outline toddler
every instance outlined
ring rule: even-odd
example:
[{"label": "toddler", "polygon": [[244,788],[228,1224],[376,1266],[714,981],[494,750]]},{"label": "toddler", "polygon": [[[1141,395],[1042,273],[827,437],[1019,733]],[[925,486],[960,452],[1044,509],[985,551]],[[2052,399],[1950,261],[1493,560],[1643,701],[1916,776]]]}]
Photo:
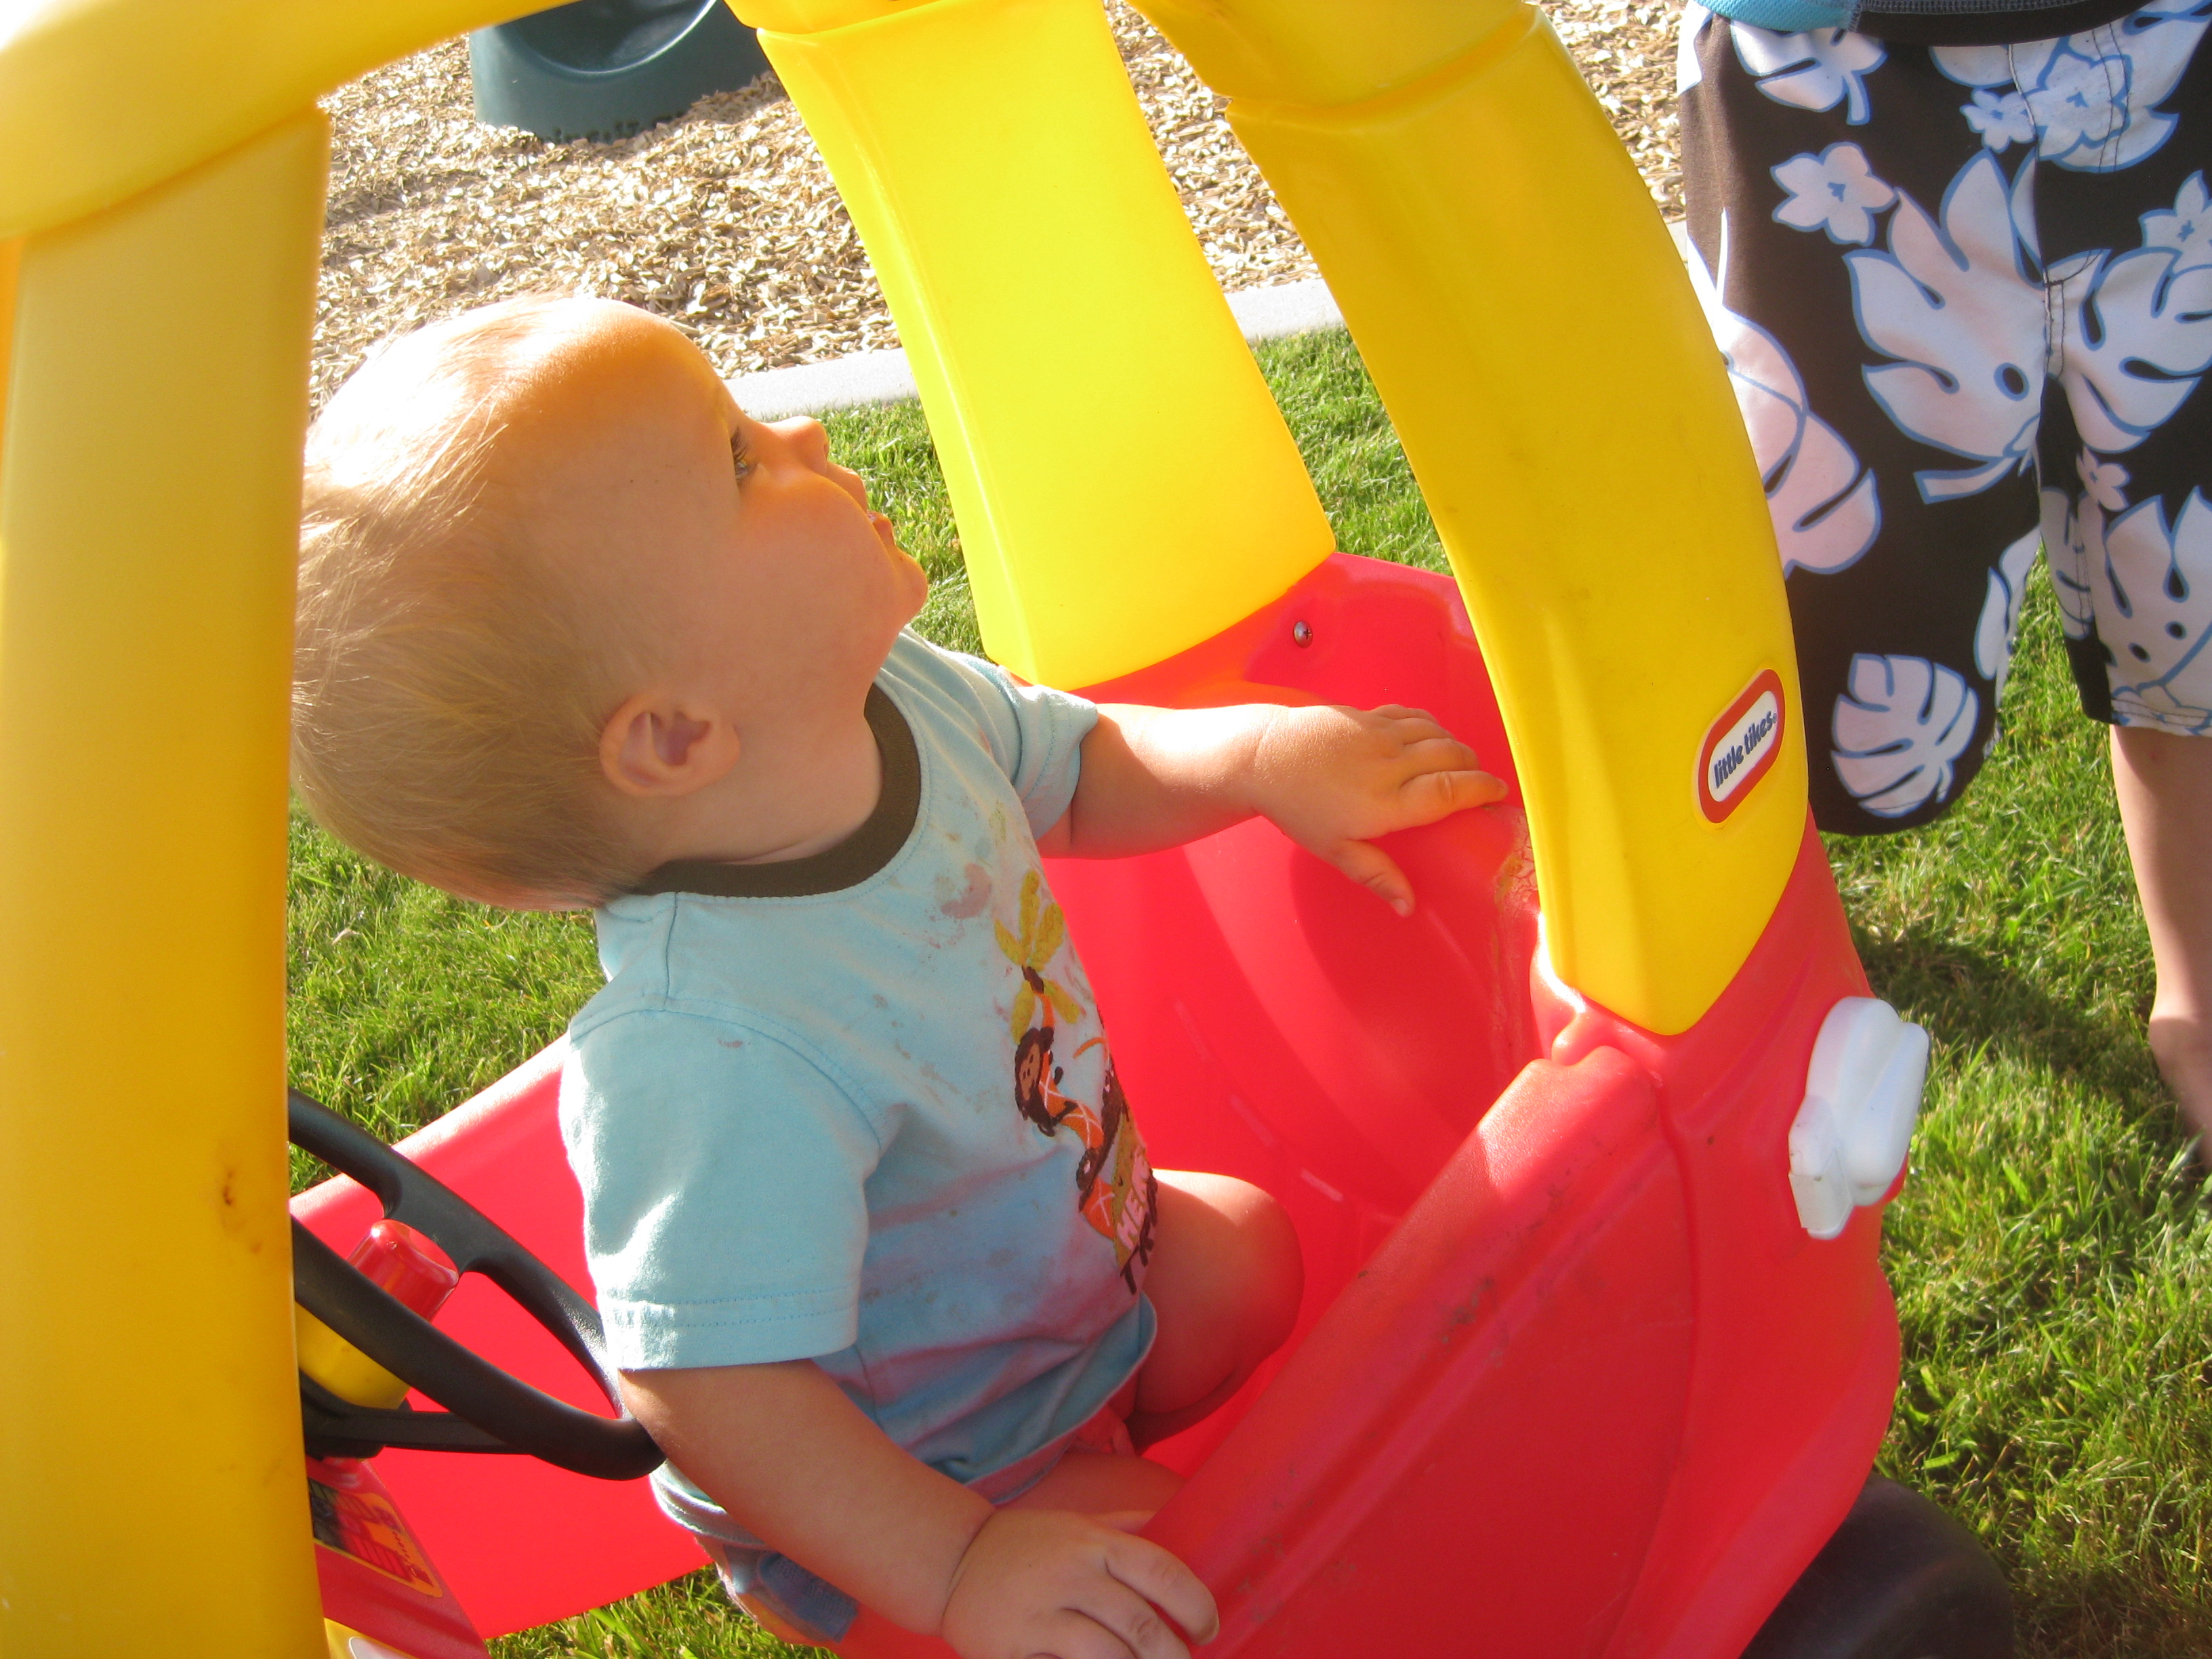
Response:
[{"label": "toddler", "polygon": [[1135,1453],[1224,1401],[1290,1330],[1302,1285],[1295,1236],[1272,1200],[1240,1181],[1152,1169],[1040,856],[1126,856],[1203,836],[1257,813],[1407,913],[1406,878],[1367,839],[1499,798],[1469,750],[1419,712],[1263,706],[1185,711],[1092,706],[908,634],[927,582],[813,422],[755,422],[672,326],[611,302],[532,299],[473,313],[396,342],[347,382],[310,434],[295,702],[298,787],[331,830],[395,868],[467,897],[515,908],[592,907],[608,982],[572,1023],[561,1121],[584,1196],[589,1262],[627,1402],[668,1455],[656,1492],[763,1622],[794,1640],[863,1642],[875,1619],[943,1638],[968,1659],[1177,1659],[1216,1629],[1212,1597],[1184,1565],[1133,1534],[1176,1480]]}]

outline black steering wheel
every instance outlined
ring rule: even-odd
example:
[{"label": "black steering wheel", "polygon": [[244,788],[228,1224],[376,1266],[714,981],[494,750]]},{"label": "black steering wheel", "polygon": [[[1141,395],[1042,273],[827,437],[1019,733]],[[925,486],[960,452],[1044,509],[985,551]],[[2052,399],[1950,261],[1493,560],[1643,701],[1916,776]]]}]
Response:
[{"label": "black steering wheel", "polygon": [[[364,1407],[348,1402],[302,1373],[301,1382],[307,1449],[313,1456],[364,1457],[386,1447],[461,1452],[526,1454],[580,1474],[611,1480],[646,1475],[664,1459],[643,1428],[626,1415],[605,1419],[555,1399],[479,1358],[376,1285],[295,1219],[292,1224],[295,1300],[337,1334],[447,1410],[438,1413]],[[621,1402],[596,1310],[540,1261],[448,1188],[368,1133],[295,1091],[287,1091],[291,1142],[359,1182],[378,1197],[386,1216],[417,1229],[438,1243],[462,1273],[480,1273],[499,1286],[579,1361],[619,1412]]]}]

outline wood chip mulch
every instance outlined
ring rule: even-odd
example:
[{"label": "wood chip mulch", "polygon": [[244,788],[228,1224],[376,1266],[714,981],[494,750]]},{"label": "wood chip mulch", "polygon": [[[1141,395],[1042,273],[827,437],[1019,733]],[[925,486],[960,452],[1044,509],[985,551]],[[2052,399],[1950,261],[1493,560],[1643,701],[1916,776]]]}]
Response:
[{"label": "wood chip mulch", "polygon": [[[825,359],[898,343],[872,270],[812,143],[773,77],[702,100],[685,117],[620,142],[556,144],[474,121],[465,42],[455,40],[389,65],[329,96],[334,147],[312,385],[317,408],[376,341],[469,307],[530,291],[583,291],[641,305],[683,325],[726,374]],[[1140,102],[1208,259],[1225,289],[1289,282],[1316,274],[1304,246],[1219,113],[1220,102],[1132,9],[1108,0],[1115,33]],[[1680,214],[1673,95],[1672,31],[1680,0],[1565,0],[1547,9],[1668,216]]]}]

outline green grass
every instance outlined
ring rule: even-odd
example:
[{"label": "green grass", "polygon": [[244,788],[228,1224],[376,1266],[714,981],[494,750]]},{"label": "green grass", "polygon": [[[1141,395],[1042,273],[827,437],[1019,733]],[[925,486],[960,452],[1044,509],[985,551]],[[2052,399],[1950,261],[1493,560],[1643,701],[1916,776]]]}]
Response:
[{"label": "green grass", "polygon": [[[2153,975],[2111,796],[2100,735],[2075,710],[2051,594],[2038,579],[1997,750],[1962,808],[1929,830],[1830,846],[1875,988],[1936,1034],[1930,1090],[1911,1182],[1888,1218],[1887,1258],[1903,1312],[1906,1377],[1881,1467],[1938,1499],[1984,1537],[2012,1577],[2030,1659],[2202,1654],[2212,1643],[2212,1231],[2202,1184],[2142,1039]],[[393,1137],[486,1084],[552,1036],[597,984],[589,926],[579,918],[503,915],[451,900],[366,866],[303,820],[295,823],[290,1015],[295,1079]],[[1276,343],[1260,353],[1346,549],[1442,568],[1437,541],[1387,421],[1341,334]],[[864,471],[936,583],[922,629],[940,642],[975,649],[974,617],[933,450],[917,408],[904,406],[842,415],[830,423],[838,458]],[[590,1614],[494,1643],[499,1659],[731,1659],[791,1653],[730,1610],[705,1573]]]},{"label": "green grass", "polygon": [[1829,844],[1861,952],[1877,990],[1936,1036],[1935,1061],[1910,1183],[1887,1218],[1887,1266],[1899,1297],[1906,1346],[1905,1377],[1882,1468],[1942,1501],[1996,1547],[2012,1577],[2030,1655],[2202,1655],[2212,1637],[2206,1557],[2212,1522],[2212,1243],[2203,1182],[2142,1037],[2154,977],[2110,787],[2102,731],[2081,719],[2065,665],[2056,605],[2039,576],[1996,751],[1963,805],[1935,826],[1901,836]]},{"label": "green grass", "polygon": [[802,1655],[832,1659],[825,1650],[793,1647],[769,1635],[728,1601],[712,1571],[703,1570],[609,1607],[489,1643],[495,1659],[794,1659]]}]

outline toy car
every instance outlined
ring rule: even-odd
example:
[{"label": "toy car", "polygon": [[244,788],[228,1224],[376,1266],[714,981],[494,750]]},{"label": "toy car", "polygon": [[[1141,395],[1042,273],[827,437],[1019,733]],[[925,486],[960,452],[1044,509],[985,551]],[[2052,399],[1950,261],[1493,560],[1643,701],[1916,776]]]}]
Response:
[{"label": "toy car", "polygon": [[[1150,1530],[1198,1566],[1223,1602],[1222,1653],[1738,1653],[1853,1506],[1887,1421],[1897,1366],[1896,1331],[1866,1209],[1826,1241],[1808,1231],[1790,1182],[1790,1146],[1822,1029],[1861,1045],[1861,1091],[1899,1049],[1917,1100],[1911,1036],[1855,1030],[1866,989],[1815,838],[1743,973],[1697,1029],[1660,1040],[1581,1001],[1549,972],[1520,814],[1509,804],[1394,842],[1422,902],[1408,925],[1258,822],[1169,854],[1051,866],[1155,1156],[1169,1165],[1224,1170],[1267,1187],[1297,1219],[1309,1271],[1308,1312],[1285,1363],[1206,1424],[1154,1452],[1192,1478]],[[1297,691],[1356,703],[1410,696],[1490,754],[1504,750],[1480,655],[1448,582],[1340,555],[1240,630],[1117,690],[1167,702]],[[696,1552],[637,1498],[581,1479],[414,1452],[384,1458],[384,1480],[463,1601],[501,1630],[553,1619],[698,1564]],[[406,1148],[584,1287],[580,1202],[558,1144],[557,1048]],[[1883,1581],[1854,1585],[1853,1611],[1887,1594],[1911,1635],[1928,1638],[1972,1603],[1941,1656],[2005,1653],[2002,1584],[1962,1534],[1943,1532]],[[336,1244],[350,1243],[376,1214],[370,1194],[346,1182],[307,1194],[295,1207]],[[527,1362],[489,1294],[445,1322],[547,1383],[565,1367]],[[1896,1141],[1867,1181],[1877,1202],[1901,1168]],[[1890,1650],[1766,1643],[1761,1653],[1888,1653]]]},{"label": "toy car", "polygon": [[[1510,800],[1394,845],[1422,898],[1405,924],[1255,823],[1168,854],[1052,870],[1157,1157],[1255,1179],[1291,1209],[1307,1254],[1308,1306],[1281,1363],[1163,1455],[1191,1477],[1151,1529],[1206,1577],[1224,1607],[1218,1654],[1766,1656],[2003,1653],[2003,1586],[1965,1538],[1868,1474],[1895,1388],[1898,1330],[1876,1257],[1878,1208],[1900,1176],[1925,1041],[1869,997],[1805,804],[1802,716],[1760,484],[1696,304],[1635,173],[1541,18],[1517,1],[1158,0],[1150,12],[1218,91],[1328,276],[1417,471],[1459,582],[1345,556],[1181,216],[1091,0],[750,0],[744,9],[831,162],[892,304],[941,448],[987,642],[1021,674],[1108,696],[1188,704],[1264,697],[1425,703],[1514,786]],[[449,1656],[691,1564],[637,1484],[596,1484],[532,1460],[365,1449],[407,1439],[521,1448],[620,1476],[655,1455],[599,1406],[576,1218],[551,1125],[551,1054],[408,1144],[435,1190],[343,1135],[325,1142],[471,1272],[434,1327],[332,1264],[374,1217],[368,1190],[339,1183],[298,1205],[333,1249],[286,1249],[280,1003],[289,574],[324,155],[313,94],[399,52],[506,15],[485,0],[240,0],[221,29],[174,0],[48,0],[0,44],[0,315],[13,357],[0,441],[0,934],[14,945],[0,979],[0,1378],[46,1415],[0,1458],[0,1643],[23,1655],[125,1651]],[[448,1407],[396,1423],[310,1379],[305,1420],[322,1461],[312,1527],[301,1524],[294,1263],[333,1376],[385,1371]],[[396,1280],[441,1281],[434,1255],[386,1229]],[[103,1115],[100,1194],[65,1175]],[[160,1541],[118,1560],[117,1494]],[[850,1652],[943,1651],[875,1623]],[[491,1361],[569,1394],[566,1406],[503,1384]],[[482,1286],[518,1291],[553,1342]]]}]

